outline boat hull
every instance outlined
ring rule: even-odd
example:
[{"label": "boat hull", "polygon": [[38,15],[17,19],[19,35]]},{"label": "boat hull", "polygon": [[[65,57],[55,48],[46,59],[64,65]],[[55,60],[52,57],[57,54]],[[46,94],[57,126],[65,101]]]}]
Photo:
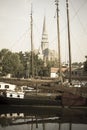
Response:
[{"label": "boat hull", "polygon": [[87,98],[79,96],[80,95],[76,95],[69,93],[63,93],[62,98],[62,104],[65,106],[87,106]]},{"label": "boat hull", "polygon": [[43,99],[35,97],[36,98],[29,97],[31,98],[23,98],[25,99],[17,98],[11,98],[0,96],[0,104],[9,105],[41,105],[54,106],[60,106],[61,104],[61,100],[60,99],[58,100],[52,99],[54,100],[50,99]]},{"label": "boat hull", "polygon": [[34,105],[39,106],[87,106],[87,99],[76,95],[69,94],[65,93],[67,94],[63,94],[61,98],[61,96],[56,96],[58,97],[51,99],[53,98],[48,98],[44,97],[46,98],[42,98],[35,96],[36,97],[31,96],[33,97],[23,98],[12,98],[1,96],[0,97],[0,105],[13,105],[22,106],[20,105],[25,106],[23,105],[32,106],[36,106]]}]

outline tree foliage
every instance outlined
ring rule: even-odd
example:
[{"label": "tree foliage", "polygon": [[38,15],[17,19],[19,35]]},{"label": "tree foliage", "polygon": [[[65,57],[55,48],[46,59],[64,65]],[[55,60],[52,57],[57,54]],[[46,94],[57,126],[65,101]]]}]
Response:
[{"label": "tree foliage", "polygon": [[11,73],[14,77],[18,72],[21,65],[22,67],[19,57],[19,55],[15,53],[13,53],[9,51],[7,53],[3,55],[2,64],[2,72],[5,74]]},{"label": "tree foliage", "polygon": [[[7,49],[2,49],[0,52],[0,56],[2,69],[2,73],[3,75],[7,75],[8,73],[12,74],[12,76],[21,78],[22,77],[26,77],[24,78],[28,77],[31,77],[32,72],[30,71],[32,71],[31,66],[31,52],[27,52],[23,53],[22,52],[16,53],[14,53],[10,51]],[[43,75],[43,71],[42,73],[44,67],[44,63],[40,58],[39,60],[38,55],[35,55],[33,52],[33,66],[34,76],[39,76]]]},{"label": "tree foliage", "polygon": [[[2,70],[1,70],[3,75],[7,75],[8,73],[12,74],[12,76],[20,78],[22,77],[27,78],[27,77],[31,77],[32,73],[32,61],[31,52],[27,52],[23,53],[22,51],[18,53],[14,53],[7,49],[2,49],[0,52],[0,58]],[[58,66],[58,62],[56,61],[48,61],[46,66],[44,66],[44,64],[43,60],[39,59],[38,54],[33,53],[33,70],[35,78],[37,76],[50,76],[50,68],[52,67],[56,67]]]},{"label": "tree foliage", "polygon": [[87,61],[85,61],[84,64],[84,70],[87,74]]}]

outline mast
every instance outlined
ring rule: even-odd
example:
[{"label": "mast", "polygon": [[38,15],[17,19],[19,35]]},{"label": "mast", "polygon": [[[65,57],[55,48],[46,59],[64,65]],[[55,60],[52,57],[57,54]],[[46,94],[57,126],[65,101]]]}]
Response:
[{"label": "mast", "polygon": [[70,1],[66,0],[66,4],[67,14],[67,21],[68,33],[68,41],[69,53],[69,82],[71,85],[71,77],[72,79],[71,74],[71,49],[70,36],[70,30],[69,17],[69,2]]},{"label": "mast", "polygon": [[59,21],[59,0],[55,0],[57,8],[56,11],[57,9],[57,30],[58,42],[58,56],[59,60],[58,58],[59,62],[59,78],[62,82],[62,78],[61,65],[61,60],[60,47],[60,34]]},{"label": "mast", "polygon": [[31,5],[31,73],[32,79],[34,77],[33,64],[33,23],[32,10],[32,3]]}]

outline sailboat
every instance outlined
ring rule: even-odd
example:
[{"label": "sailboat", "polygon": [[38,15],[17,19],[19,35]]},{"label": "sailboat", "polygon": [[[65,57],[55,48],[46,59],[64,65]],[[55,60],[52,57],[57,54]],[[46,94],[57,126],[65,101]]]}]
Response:
[{"label": "sailboat", "polygon": [[[27,97],[26,97],[22,95],[22,99],[20,93],[18,96],[16,92],[15,93],[14,95],[17,95],[14,97],[13,95],[12,97],[12,92],[8,98],[7,95],[4,90],[4,92],[1,96],[0,94],[0,104],[7,105],[13,106],[12,105],[22,106],[20,105],[25,106],[48,106],[46,107],[51,106],[62,106],[60,107],[69,106],[87,106],[87,98],[82,97],[75,94],[73,94],[69,91],[70,92],[64,92],[60,94],[59,95],[58,91],[56,95],[53,94],[47,95],[42,94],[44,95],[43,96],[38,94],[34,95],[30,95]],[[68,0],[66,0],[67,14],[67,19],[68,29],[69,45],[69,57],[70,65],[69,63],[70,69],[70,77],[69,82],[71,85],[71,53],[70,48],[71,50],[70,45],[70,36],[69,23],[69,19]],[[58,4],[58,0],[56,1],[57,9],[57,17],[58,33],[58,44],[59,44],[58,48],[60,48],[60,39],[59,26],[59,17],[58,10],[59,12]],[[61,70],[61,62],[60,53],[60,49],[59,50],[59,75],[61,82],[61,87],[63,87],[62,79]],[[32,47],[32,10],[31,12],[31,46]],[[32,58],[33,58],[33,48],[32,48],[31,47],[31,52]],[[32,77],[33,75],[33,65],[32,67]],[[33,60],[32,61],[32,66],[33,64]]]},{"label": "sailboat", "polygon": [[[58,94],[55,95],[54,93],[54,95],[52,94],[53,95],[49,94],[51,95],[45,94],[42,95],[40,94],[35,93],[37,94],[31,94],[27,96],[26,97],[25,93],[21,92],[11,91],[6,91],[6,89],[5,89],[1,92],[0,97],[0,104],[7,105],[11,105],[9,106],[14,105],[16,105],[21,106],[19,105],[26,106],[24,105],[28,106],[32,105],[31,106],[39,105],[37,106],[43,106],[41,105],[46,106],[60,106],[61,104],[61,96]],[[33,28],[33,24],[32,11],[32,5],[31,7],[31,60],[32,58],[31,64],[32,74],[32,78],[34,78],[33,63],[33,39],[32,35],[33,36],[32,32]],[[8,89],[10,86],[11,85],[8,85]],[[5,86],[7,85],[6,83]],[[2,84],[1,85],[2,87]]]},{"label": "sailboat", "polygon": [[[61,98],[62,96],[62,105],[67,106],[82,106],[87,105],[87,98],[83,97],[80,95],[78,95],[74,93],[74,94],[68,91],[63,93],[62,94]],[[67,25],[68,29],[67,27],[68,33],[68,41],[69,55],[69,77],[68,84],[65,85],[67,85],[66,88],[67,86],[70,87],[71,86],[72,88],[72,84],[71,69],[71,48],[70,35],[70,31],[69,16],[69,2],[70,1],[66,0],[66,5],[67,19]],[[57,12],[57,25],[58,39],[58,50],[59,54],[58,52],[59,58],[59,78],[61,82],[61,86],[63,87],[62,73],[61,68],[61,60],[60,45],[60,37],[59,22],[59,6],[58,8],[59,2],[58,4],[59,0],[56,0]]]}]

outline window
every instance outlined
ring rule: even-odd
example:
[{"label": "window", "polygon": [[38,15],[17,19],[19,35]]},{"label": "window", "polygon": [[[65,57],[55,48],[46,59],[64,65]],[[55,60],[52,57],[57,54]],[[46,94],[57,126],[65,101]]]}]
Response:
[{"label": "window", "polygon": [[17,97],[20,97],[20,95],[17,95]]},{"label": "window", "polygon": [[10,97],[12,97],[12,94],[10,94]]},{"label": "window", "polygon": [[5,85],[5,88],[9,88],[9,85]]}]

